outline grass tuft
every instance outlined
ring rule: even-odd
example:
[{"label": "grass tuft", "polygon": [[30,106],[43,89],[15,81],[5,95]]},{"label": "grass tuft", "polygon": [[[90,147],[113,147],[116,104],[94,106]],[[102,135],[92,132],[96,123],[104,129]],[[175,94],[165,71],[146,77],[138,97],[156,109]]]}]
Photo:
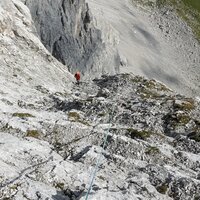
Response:
[{"label": "grass tuft", "polygon": [[90,124],[86,121],[82,119],[81,118],[79,114],[80,113],[74,112],[69,112],[68,115],[70,121],[74,122],[78,122],[87,126],[90,126]]},{"label": "grass tuft", "polygon": [[37,140],[40,136],[40,133],[36,130],[27,130],[26,135],[26,137],[30,137],[37,138]]},{"label": "grass tuft", "polygon": [[75,121],[79,121],[80,119],[80,115],[76,112],[69,112],[68,115],[69,118]]},{"label": "grass tuft", "polygon": [[143,130],[139,131],[135,129],[131,128],[128,128],[127,131],[126,136],[129,136],[133,139],[138,138],[144,140],[151,136],[153,133],[149,131]]},{"label": "grass tuft", "polygon": [[157,154],[161,152],[160,151],[157,147],[151,146],[147,148],[145,152],[146,154],[151,155]]},{"label": "grass tuft", "polygon": [[28,118],[32,117],[32,118],[36,116],[31,115],[33,114],[25,113],[13,113],[13,115],[11,116],[15,117],[24,118]]},{"label": "grass tuft", "polygon": [[65,184],[63,183],[57,183],[55,184],[55,188],[57,188],[63,190],[64,190],[64,188]]}]

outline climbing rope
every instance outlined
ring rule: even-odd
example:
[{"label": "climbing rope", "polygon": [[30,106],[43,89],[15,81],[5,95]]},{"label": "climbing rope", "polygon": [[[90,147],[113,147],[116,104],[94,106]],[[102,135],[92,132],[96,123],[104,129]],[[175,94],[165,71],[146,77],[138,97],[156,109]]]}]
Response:
[{"label": "climbing rope", "polygon": [[110,125],[106,132],[105,131],[104,138],[103,146],[102,148],[98,158],[97,159],[97,160],[94,170],[91,174],[91,178],[90,183],[86,196],[85,200],[88,200],[89,196],[94,180],[96,176],[96,174],[100,165],[100,161],[102,156],[102,154],[104,150],[106,145],[109,132],[111,127],[111,123],[110,122],[111,122],[111,118],[113,113],[113,108],[110,116],[109,123]]}]

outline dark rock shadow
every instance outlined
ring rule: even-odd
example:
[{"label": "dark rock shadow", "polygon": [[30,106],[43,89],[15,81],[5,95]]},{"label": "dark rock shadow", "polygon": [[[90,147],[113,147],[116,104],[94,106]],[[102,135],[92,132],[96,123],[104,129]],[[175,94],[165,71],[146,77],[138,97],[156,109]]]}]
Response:
[{"label": "dark rock shadow", "polygon": [[86,146],[86,147],[75,155],[71,156],[72,157],[68,160],[73,160],[74,162],[78,162],[84,155],[88,153],[88,152],[91,148],[93,146]]},{"label": "dark rock shadow", "polygon": [[52,199],[55,200],[72,200],[67,196],[63,194],[65,193],[61,191],[57,191],[57,194],[56,195],[52,195]]},{"label": "dark rock shadow", "polygon": [[56,195],[52,195],[52,199],[55,200],[79,200],[79,199],[87,194],[87,192],[81,190],[79,191],[75,191],[68,190],[64,191],[57,191],[57,194]]},{"label": "dark rock shadow", "polygon": [[73,110],[73,109],[77,110],[81,110],[82,106],[83,108],[84,103],[80,101],[76,101],[76,100],[69,102],[66,101],[66,102],[59,99],[60,98],[53,97],[54,107],[57,110],[66,112],[67,111]]}]

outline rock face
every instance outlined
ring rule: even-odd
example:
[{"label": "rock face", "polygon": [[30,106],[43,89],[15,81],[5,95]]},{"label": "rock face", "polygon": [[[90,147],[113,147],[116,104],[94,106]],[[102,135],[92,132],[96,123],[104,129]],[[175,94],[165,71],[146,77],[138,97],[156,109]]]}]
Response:
[{"label": "rock face", "polygon": [[0,0],[0,7],[0,107],[0,199],[24,200],[28,199],[32,200],[41,199],[64,200],[85,199],[97,160],[100,156],[99,167],[88,199],[98,200],[102,199],[115,200],[119,199],[144,200],[148,199],[157,200],[184,200],[199,199],[200,189],[200,101],[176,94],[164,85],[154,80],[148,80],[141,77],[128,74],[109,76],[105,75],[92,81],[83,82],[79,85],[72,84],[72,76],[61,63],[56,60],[44,47],[40,41],[35,35],[35,29],[28,9],[20,0]]},{"label": "rock face", "polygon": [[[41,43],[38,37],[34,35],[35,29],[34,25],[32,21],[29,9],[21,2],[17,0],[9,1],[2,0],[0,6],[1,6],[0,15],[0,32],[1,52],[0,56],[1,74],[1,91],[13,92],[10,93],[13,97],[21,99],[21,93],[28,91],[37,92],[36,88],[41,86],[45,87],[48,85],[49,90],[62,90],[66,89],[66,85],[70,85],[73,77],[64,66],[51,56],[51,55],[44,47]],[[20,92],[16,88],[21,86]],[[6,98],[6,93],[3,97]]]},{"label": "rock face", "polygon": [[104,73],[109,73],[113,74],[119,71],[119,57],[116,48],[115,36],[111,32],[110,36],[113,40],[103,37],[103,33],[94,26],[94,21],[91,13],[87,5],[84,0],[50,0],[52,1],[44,0],[43,1],[37,0],[27,0],[25,3],[30,9],[38,34],[42,42],[52,55],[65,65],[67,66],[69,70],[73,73],[78,70],[85,74],[86,78],[93,77],[97,77]]}]

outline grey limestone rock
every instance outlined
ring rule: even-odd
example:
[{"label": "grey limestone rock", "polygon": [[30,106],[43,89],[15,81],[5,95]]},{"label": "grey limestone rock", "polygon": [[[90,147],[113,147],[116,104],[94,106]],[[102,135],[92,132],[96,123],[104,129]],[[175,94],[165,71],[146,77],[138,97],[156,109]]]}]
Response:
[{"label": "grey limestone rock", "polygon": [[36,0],[26,0],[25,4],[29,7],[34,22],[36,27],[37,33],[42,42],[52,55],[65,65],[73,73],[77,70],[81,71],[87,78],[98,77],[103,73],[114,73],[118,72],[120,63],[118,54],[114,44],[109,44],[102,39],[102,31],[95,27],[93,17],[88,6],[85,2],[85,0],[42,0],[44,1]]},{"label": "grey limestone rock", "polygon": [[[73,85],[72,76],[61,63],[56,60],[44,47],[34,33],[34,25],[28,8],[20,0],[0,0],[0,7],[0,107],[0,199],[24,200],[28,199],[33,200],[39,199],[44,200],[60,200],[85,199],[98,158],[100,158],[98,169],[88,199],[128,200],[144,200],[148,199],[157,200],[180,200],[199,199],[200,179],[199,181],[200,167],[199,122],[200,104],[199,100],[189,98],[175,93],[159,82],[130,74],[120,74],[111,76],[105,75],[92,81],[88,81]],[[47,1],[34,1],[44,7],[43,3]],[[76,5],[71,1],[67,1],[71,6]],[[54,5],[54,1],[48,1]],[[105,135],[107,135],[105,144]]]}]

